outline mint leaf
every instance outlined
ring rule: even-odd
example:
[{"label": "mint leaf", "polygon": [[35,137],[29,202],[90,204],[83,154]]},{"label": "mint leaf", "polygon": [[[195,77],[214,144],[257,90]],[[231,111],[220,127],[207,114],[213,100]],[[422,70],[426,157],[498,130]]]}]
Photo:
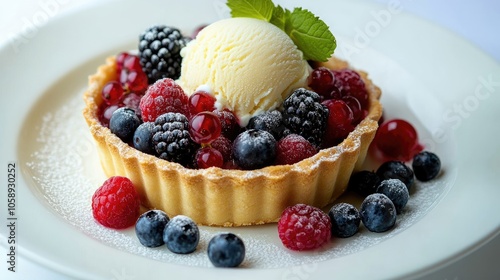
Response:
[{"label": "mint leaf", "polygon": [[336,41],[328,26],[311,12],[301,8],[296,8],[291,12],[286,13],[285,31],[297,46],[304,54],[304,58],[308,60],[323,61],[327,61],[333,53],[336,47]]},{"label": "mint leaf", "polygon": [[227,5],[231,10],[231,17],[247,17],[259,19],[264,20],[269,22],[272,18],[274,7],[272,0],[257,0],[259,1],[251,0],[228,0]]},{"label": "mint leaf", "polygon": [[279,5],[275,7],[274,8],[271,19],[270,18],[270,23],[274,25],[283,30],[285,29],[286,15],[285,9],[284,9]]}]

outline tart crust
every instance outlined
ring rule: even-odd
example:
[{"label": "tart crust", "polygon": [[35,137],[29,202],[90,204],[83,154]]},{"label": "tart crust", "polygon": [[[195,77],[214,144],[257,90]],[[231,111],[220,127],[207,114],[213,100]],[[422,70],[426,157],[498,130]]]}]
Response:
[{"label": "tart crust", "polygon": [[[369,146],[375,135],[382,112],[382,107],[379,101],[381,90],[372,83],[366,72],[358,71],[365,83],[369,94],[370,106],[368,115],[344,141],[337,146],[321,150],[314,156],[292,165],[269,166],[261,169],[248,171],[215,168],[201,169],[189,169],[177,164],[141,152],[123,142],[108,129],[100,124],[98,117],[98,106],[102,103],[101,90],[107,82],[116,79],[116,62],[114,57],[109,57],[104,65],[100,66],[95,74],[89,77],[88,89],[84,94],[85,107],[83,113],[85,119],[95,140],[102,167],[107,176],[125,176],[131,179],[140,195],[142,204],[148,208],[164,210],[169,216],[187,215],[200,225],[223,226],[237,226],[263,224],[277,221],[286,207],[299,203],[303,203],[323,208],[340,196],[345,190],[352,172],[361,168],[367,153]],[[334,70],[342,69],[348,67],[348,63],[336,58],[332,58],[327,62],[318,64]]]}]

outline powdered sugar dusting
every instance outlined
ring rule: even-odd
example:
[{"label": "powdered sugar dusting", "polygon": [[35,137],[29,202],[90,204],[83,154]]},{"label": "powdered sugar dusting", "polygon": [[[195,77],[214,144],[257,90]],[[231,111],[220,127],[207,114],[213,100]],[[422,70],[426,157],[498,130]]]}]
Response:
[{"label": "powdered sugar dusting", "polygon": [[[104,246],[110,246],[128,252],[160,261],[190,266],[211,267],[206,251],[210,238],[220,232],[231,232],[241,236],[246,246],[246,258],[241,266],[252,268],[276,268],[307,264],[341,257],[361,251],[378,243],[386,241],[407,229],[428,213],[450,187],[449,180],[438,179],[428,183],[416,183],[407,206],[398,217],[396,227],[387,233],[378,234],[369,232],[363,226],[355,236],[345,239],[333,238],[332,242],[313,252],[293,252],[283,247],[278,237],[276,224],[238,228],[200,227],[200,242],[196,251],[187,255],[177,255],[171,252],[164,246],[157,248],[147,248],[141,245],[135,235],[133,228],[120,231],[105,228],[94,221],[91,211],[91,198],[94,192],[106,178],[100,168],[98,155],[92,139],[81,113],[83,106],[80,95],[75,95],[64,106],[54,108],[49,112],[40,112],[38,117],[36,142],[28,147],[30,158],[26,166],[35,183],[30,186],[33,191],[41,193],[41,201],[66,220],[68,224],[74,226],[92,238],[101,241]],[[346,194],[339,201],[352,203],[359,208],[361,200],[352,194]],[[248,172],[250,177],[257,176],[259,172]]]}]

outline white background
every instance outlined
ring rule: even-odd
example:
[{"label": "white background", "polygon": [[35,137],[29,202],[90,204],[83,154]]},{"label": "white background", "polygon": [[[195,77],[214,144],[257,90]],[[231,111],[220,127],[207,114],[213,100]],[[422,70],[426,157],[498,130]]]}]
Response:
[{"label": "white background", "polygon": [[[412,14],[445,27],[474,44],[492,57],[495,61],[500,61],[500,38],[498,28],[500,24],[500,1],[492,0],[478,0],[474,1],[456,0],[403,0],[405,12]],[[69,10],[78,9],[97,1],[95,0],[86,1],[80,0],[18,0],[14,1],[0,0],[0,45],[13,45],[12,39],[17,33],[26,31],[30,22],[44,22],[58,16]],[[500,268],[498,261],[500,254],[500,239],[498,236],[479,250],[468,255],[443,269],[433,273],[424,279],[460,280],[465,279],[500,279]],[[18,271],[14,274],[7,271],[5,261],[0,261],[0,279],[69,279],[38,265],[20,256],[18,260]],[[385,5],[391,0],[372,0]],[[41,16],[40,11],[45,11],[46,17]],[[0,255],[4,256],[3,248]]]}]

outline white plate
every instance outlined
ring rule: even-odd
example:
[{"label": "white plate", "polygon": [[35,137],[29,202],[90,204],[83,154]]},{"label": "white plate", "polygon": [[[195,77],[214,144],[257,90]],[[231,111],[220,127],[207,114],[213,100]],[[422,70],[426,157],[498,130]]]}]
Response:
[{"label": "white plate", "polygon": [[[93,223],[86,200],[104,176],[98,165],[98,159],[81,115],[81,94],[85,87],[86,79],[107,56],[134,47],[137,34],[152,24],[161,23],[179,27],[188,32],[200,24],[214,21],[228,14],[223,1],[199,1],[178,3],[171,1],[150,1],[147,6],[135,1],[110,2],[58,18],[39,30],[16,53],[9,45],[0,49],[2,95],[4,123],[1,127],[2,142],[1,149],[6,162],[16,162],[18,169],[17,206],[19,253],[60,272],[77,278],[94,279],[126,278],[139,279],[161,274],[210,279],[237,277],[241,279],[271,278],[276,279],[315,279],[322,275],[334,275],[340,278],[381,278],[418,276],[447,262],[484,243],[497,234],[500,223],[499,208],[495,198],[500,194],[494,176],[500,165],[499,132],[495,123],[499,98],[500,67],[466,42],[437,27],[387,7],[373,6],[364,2],[355,3],[316,1],[311,3],[287,1],[285,7],[304,6],[321,16],[332,28],[339,41],[337,54],[350,60],[354,66],[366,70],[381,88],[388,118],[395,116],[407,119],[416,125],[423,143],[442,157],[444,172],[437,180],[427,184],[418,184],[407,211],[399,217],[397,227],[389,233],[371,234],[362,229],[356,237],[336,241],[317,253],[293,253],[282,248],[273,225],[230,230],[243,236],[248,248],[246,261],[241,269],[224,270],[211,268],[205,253],[207,239],[220,228],[202,228],[202,239],[199,250],[191,256],[174,256],[165,250],[152,250],[139,247],[131,229],[122,232],[107,230]],[[2,210],[2,220],[6,221],[6,211]],[[6,201],[6,192],[2,192],[2,201]]]}]

